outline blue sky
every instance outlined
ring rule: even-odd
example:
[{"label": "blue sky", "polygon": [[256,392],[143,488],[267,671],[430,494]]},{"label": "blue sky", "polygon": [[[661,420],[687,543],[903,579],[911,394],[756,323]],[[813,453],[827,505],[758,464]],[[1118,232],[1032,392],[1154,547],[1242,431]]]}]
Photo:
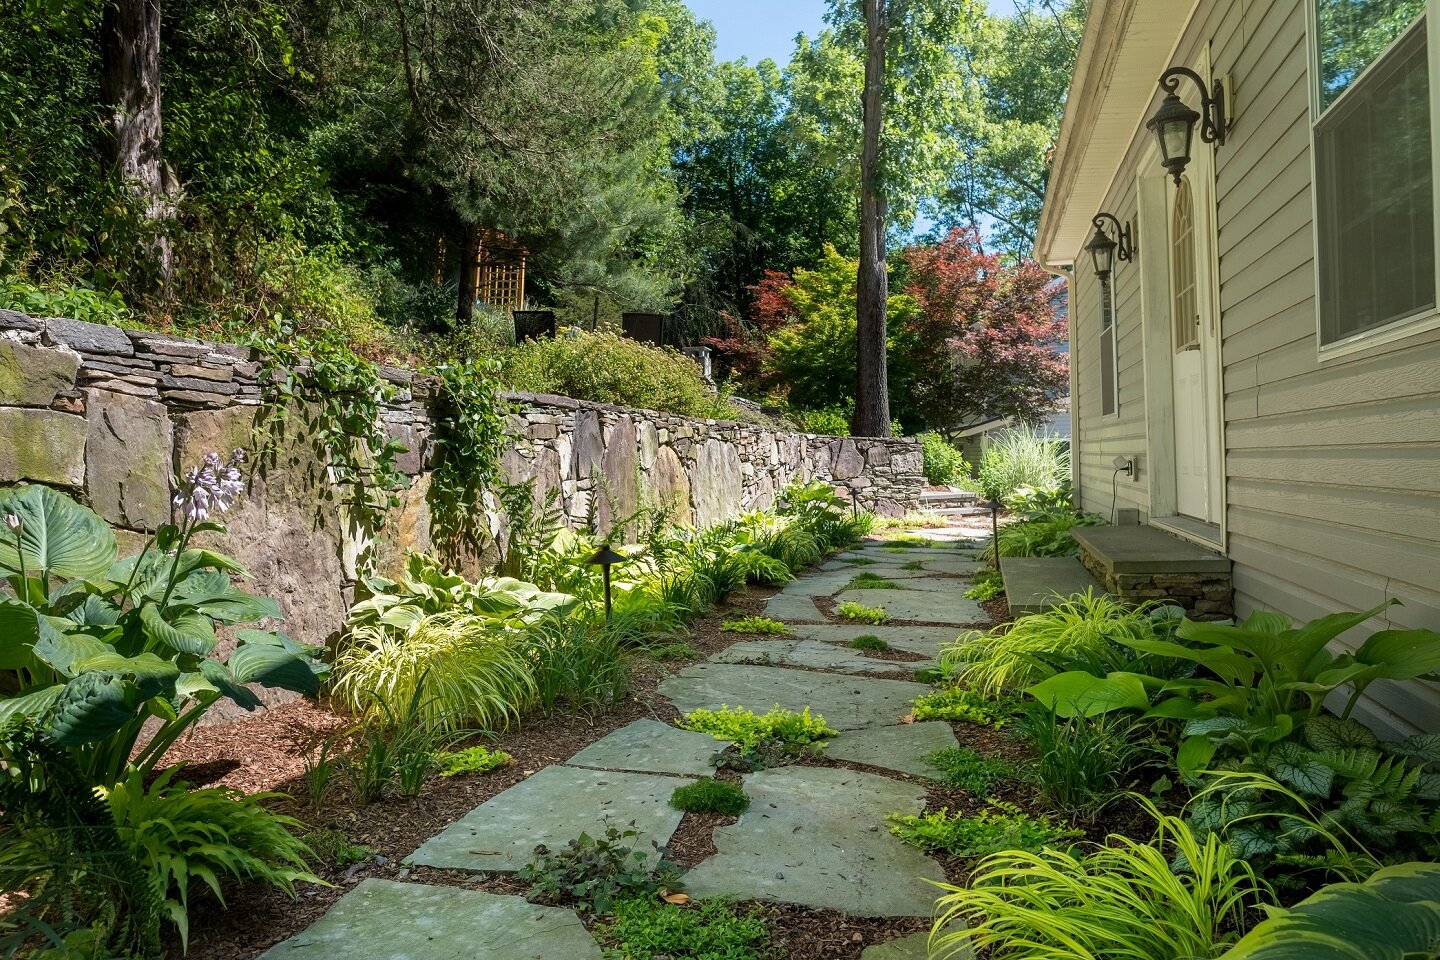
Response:
[{"label": "blue sky", "polygon": [[[718,33],[717,58],[724,60],[745,57],[752,62],[768,57],[783,66],[789,61],[795,35],[802,32],[812,36],[820,29],[826,5],[825,0],[686,0],[698,17],[712,21]],[[989,0],[991,9],[997,12],[1010,12],[1014,9],[1012,0]]]}]

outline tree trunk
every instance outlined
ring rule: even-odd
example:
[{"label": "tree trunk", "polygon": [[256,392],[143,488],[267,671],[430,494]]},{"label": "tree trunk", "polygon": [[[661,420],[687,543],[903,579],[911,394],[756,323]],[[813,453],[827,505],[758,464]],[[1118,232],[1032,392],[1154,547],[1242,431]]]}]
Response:
[{"label": "tree trunk", "polygon": [[456,316],[459,321],[467,322],[473,319],[475,303],[478,295],[478,263],[481,251],[481,228],[476,224],[463,224],[463,233],[460,245],[460,260],[457,286],[458,290]]},{"label": "tree trunk", "polygon": [[865,83],[862,97],[863,121],[860,197],[860,257],[857,288],[857,368],[856,405],[851,432],[856,436],[890,436],[886,347],[886,308],[888,296],[886,253],[885,201],[879,177],[880,142],[883,121],[885,61],[888,26],[888,0],[864,0],[866,31]]},{"label": "tree trunk", "polygon": [[173,276],[173,250],[166,228],[174,213],[172,199],[176,186],[163,161],[160,82],[161,0],[112,0],[104,3],[100,35],[102,60],[101,95],[106,111],[104,119],[109,135],[110,159],[119,178],[137,198],[143,215],[154,229],[151,250],[157,290],[166,296]]}]

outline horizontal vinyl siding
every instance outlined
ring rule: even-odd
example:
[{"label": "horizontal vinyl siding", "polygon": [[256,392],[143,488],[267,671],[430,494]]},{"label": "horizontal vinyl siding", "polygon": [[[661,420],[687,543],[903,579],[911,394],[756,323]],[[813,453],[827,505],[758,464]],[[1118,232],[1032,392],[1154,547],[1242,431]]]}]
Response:
[{"label": "horizontal vinyl siding", "polygon": [[[1217,152],[1229,542],[1240,614],[1271,608],[1303,620],[1342,609],[1365,609],[1393,597],[1406,603],[1388,613],[1389,624],[1440,629],[1440,336],[1401,349],[1383,348],[1321,365],[1317,355],[1305,3],[1292,0],[1246,3],[1244,43],[1214,47],[1216,73],[1232,73],[1240,106],[1233,138]],[[1440,696],[1431,684],[1385,684],[1374,687],[1367,715],[1394,733],[1440,730]],[[1347,650],[1384,622],[1377,620],[1342,639]]]},{"label": "horizontal vinyl siding", "polygon": [[[1343,609],[1366,609],[1394,597],[1404,604],[1341,639],[1346,650],[1385,625],[1440,630],[1440,331],[1321,364],[1317,349],[1305,0],[1215,0],[1199,5],[1172,62],[1195,62],[1208,41],[1216,75],[1231,75],[1236,114],[1226,144],[1216,149],[1216,187],[1225,432],[1228,542],[1240,614],[1267,608],[1304,620]],[[1165,237],[1142,236],[1139,262],[1118,265],[1115,274],[1120,376],[1120,417],[1103,419],[1099,410],[1097,292],[1087,253],[1076,258],[1076,438],[1083,507],[1109,515],[1113,458],[1146,453],[1140,271],[1166,270]],[[1393,734],[1440,730],[1440,690],[1428,683],[1373,685],[1366,716]],[[1140,127],[1104,208],[1127,220],[1136,217],[1135,176],[1149,133]],[[1147,483],[1119,482],[1119,505],[1148,510]]]}]

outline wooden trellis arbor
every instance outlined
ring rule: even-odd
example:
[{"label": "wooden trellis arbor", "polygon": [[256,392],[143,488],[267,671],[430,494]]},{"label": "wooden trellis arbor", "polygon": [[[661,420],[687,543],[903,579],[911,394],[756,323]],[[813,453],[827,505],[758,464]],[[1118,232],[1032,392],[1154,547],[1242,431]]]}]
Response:
[{"label": "wooden trellis arbor", "polygon": [[522,244],[497,230],[485,229],[481,232],[475,260],[471,266],[477,301],[493,308],[509,311],[523,309],[525,301],[525,285],[527,252]]}]

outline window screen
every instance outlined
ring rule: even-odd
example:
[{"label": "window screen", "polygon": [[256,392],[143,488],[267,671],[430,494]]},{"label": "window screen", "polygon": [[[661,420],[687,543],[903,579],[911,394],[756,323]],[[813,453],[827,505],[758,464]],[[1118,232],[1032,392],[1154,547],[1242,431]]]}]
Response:
[{"label": "window screen", "polygon": [[[1354,6],[1389,7],[1395,16],[1407,16],[1422,4],[1392,0],[1388,3],[1352,4],[1326,0],[1320,6],[1321,103],[1329,107],[1315,125],[1318,266],[1322,344],[1334,343],[1434,308],[1436,297],[1433,177],[1427,49],[1423,19],[1409,26],[1377,61],[1385,34],[1375,32],[1388,21],[1383,18],[1367,32],[1348,19],[1336,21],[1335,10]],[[1327,34],[1327,23],[1347,26]]]}]

